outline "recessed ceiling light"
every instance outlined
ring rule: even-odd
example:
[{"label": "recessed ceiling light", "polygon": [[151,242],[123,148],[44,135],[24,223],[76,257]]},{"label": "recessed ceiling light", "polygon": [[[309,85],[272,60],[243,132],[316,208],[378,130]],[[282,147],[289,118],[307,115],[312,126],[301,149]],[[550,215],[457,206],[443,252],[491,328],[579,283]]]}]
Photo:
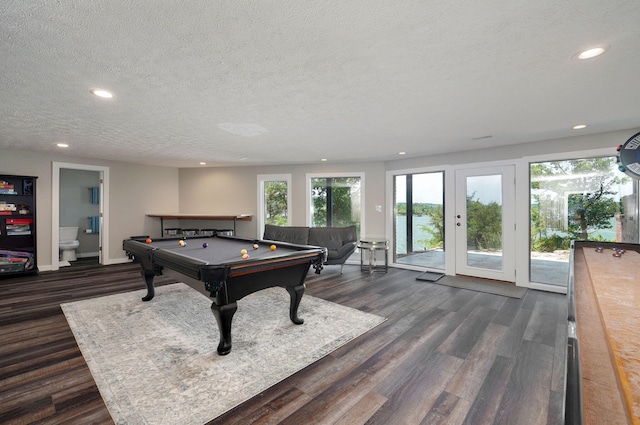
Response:
[{"label": "recessed ceiling light", "polygon": [[102,89],[93,89],[89,91],[91,92],[91,93],[99,97],[106,98],[113,98],[113,94],[112,93]]},{"label": "recessed ceiling light", "polygon": [[324,162],[329,161],[325,158],[322,158],[321,161],[322,162]]},{"label": "recessed ceiling light", "polygon": [[198,164],[202,165],[206,165],[206,162],[201,162]]},{"label": "recessed ceiling light", "polygon": [[579,124],[581,125],[576,125],[571,128],[574,130],[578,130],[586,128],[588,126],[585,124]]},{"label": "recessed ceiling light", "polygon": [[406,152],[402,151],[397,153],[399,154],[397,155],[406,155]]},{"label": "recessed ceiling light", "polygon": [[600,55],[605,52],[605,48],[600,46],[598,47],[594,47],[583,51],[578,53],[576,57],[579,59],[589,59]]},{"label": "recessed ceiling light", "polygon": [[61,148],[65,148],[69,147],[69,145],[64,143],[57,143],[56,146]]}]

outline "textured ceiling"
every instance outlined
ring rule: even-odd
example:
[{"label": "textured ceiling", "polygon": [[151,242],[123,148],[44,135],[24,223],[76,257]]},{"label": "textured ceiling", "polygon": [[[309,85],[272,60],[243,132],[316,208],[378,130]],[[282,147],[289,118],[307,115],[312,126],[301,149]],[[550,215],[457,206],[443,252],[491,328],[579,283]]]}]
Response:
[{"label": "textured ceiling", "polygon": [[[159,0],[61,1],[1,0],[0,5],[0,147],[56,152],[58,141],[70,144],[64,153],[79,156],[179,167],[197,167],[200,160],[212,165],[293,164],[314,163],[325,157],[331,162],[397,160],[399,150],[411,157],[574,136],[573,124],[589,124],[580,135],[640,127],[640,2],[636,0],[425,1],[381,0],[267,1]],[[584,62],[573,59],[575,53],[594,44],[610,46],[604,55]],[[115,98],[105,101],[89,93],[94,87],[114,91]]]}]

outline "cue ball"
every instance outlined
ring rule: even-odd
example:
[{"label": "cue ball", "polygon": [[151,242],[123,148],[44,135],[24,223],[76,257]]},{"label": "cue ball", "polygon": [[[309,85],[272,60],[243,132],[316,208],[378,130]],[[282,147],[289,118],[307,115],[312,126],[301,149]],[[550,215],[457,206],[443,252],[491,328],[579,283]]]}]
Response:
[{"label": "cue ball", "polygon": [[247,254],[247,250],[245,249],[241,249],[240,252],[240,254],[244,256],[245,255]]},{"label": "cue ball", "polygon": [[148,244],[150,244],[152,241],[152,239],[148,238],[147,238],[145,242]]},{"label": "cue ball", "polygon": [[254,244],[253,247],[253,249],[257,250],[259,247],[259,245],[258,244]]},{"label": "cue ball", "polygon": [[242,255],[243,260],[244,259],[248,259],[249,258],[249,254],[245,253]]},{"label": "cue ball", "polygon": [[272,251],[276,250],[276,245],[271,245],[270,248],[271,252]]},{"label": "cue ball", "polygon": [[202,244],[203,249],[204,248],[207,248],[208,246],[208,242],[207,244],[206,242]]},{"label": "cue ball", "polygon": [[181,240],[178,242],[179,246],[183,247],[187,245],[187,243],[183,240]]}]

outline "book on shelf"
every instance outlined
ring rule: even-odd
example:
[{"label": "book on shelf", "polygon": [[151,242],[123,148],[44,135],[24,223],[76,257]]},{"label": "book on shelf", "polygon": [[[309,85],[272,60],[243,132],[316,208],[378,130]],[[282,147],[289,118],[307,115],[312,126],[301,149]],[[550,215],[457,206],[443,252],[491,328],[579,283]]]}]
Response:
[{"label": "book on shelf", "polygon": [[7,236],[31,235],[31,224],[33,223],[33,219],[29,218],[10,218],[6,220],[6,232]]},{"label": "book on shelf", "polygon": [[7,225],[6,228],[7,232],[7,236],[12,236],[31,235],[31,229],[29,225]]},{"label": "book on shelf", "polygon": [[18,225],[29,225],[33,223],[33,219],[31,218],[14,218],[12,219],[7,219],[6,222],[7,224]]}]

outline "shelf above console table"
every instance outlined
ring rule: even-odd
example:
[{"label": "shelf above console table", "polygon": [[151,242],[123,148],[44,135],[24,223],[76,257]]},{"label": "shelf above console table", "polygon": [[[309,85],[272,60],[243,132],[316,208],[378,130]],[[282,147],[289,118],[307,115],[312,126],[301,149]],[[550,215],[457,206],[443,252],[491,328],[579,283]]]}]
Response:
[{"label": "shelf above console table", "polygon": [[233,221],[233,227],[234,235],[236,235],[236,225],[237,221],[251,221],[253,216],[249,214],[227,215],[198,214],[146,214],[146,216],[160,219],[161,229],[161,235],[164,235],[164,220],[208,220],[229,221]]}]

